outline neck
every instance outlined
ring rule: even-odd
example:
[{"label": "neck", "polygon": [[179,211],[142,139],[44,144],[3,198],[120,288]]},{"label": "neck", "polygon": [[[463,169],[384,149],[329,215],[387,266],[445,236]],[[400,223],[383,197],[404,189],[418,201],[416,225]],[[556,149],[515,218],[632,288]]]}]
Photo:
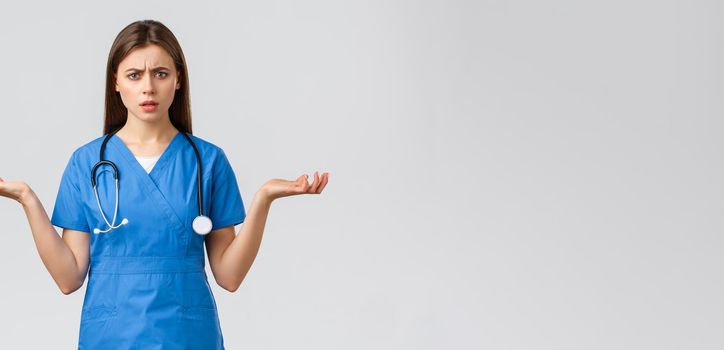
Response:
[{"label": "neck", "polygon": [[129,113],[125,124],[116,134],[128,143],[142,144],[153,143],[164,143],[172,138],[178,131],[171,123],[169,117],[161,118],[157,121],[144,121],[133,116]]}]

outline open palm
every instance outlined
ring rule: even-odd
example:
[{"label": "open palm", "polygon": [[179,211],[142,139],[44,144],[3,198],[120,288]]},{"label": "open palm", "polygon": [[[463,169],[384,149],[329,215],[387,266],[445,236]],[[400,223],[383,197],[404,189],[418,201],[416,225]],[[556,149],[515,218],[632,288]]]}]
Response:
[{"label": "open palm", "polygon": [[301,175],[295,181],[279,179],[273,179],[266,182],[263,187],[263,190],[273,199],[289,196],[303,194],[320,194],[328,182],[329,174],[325,172],[320,176],[316,170],[314,173],[314,180],[312,184],[309,184],[307,175]]}]

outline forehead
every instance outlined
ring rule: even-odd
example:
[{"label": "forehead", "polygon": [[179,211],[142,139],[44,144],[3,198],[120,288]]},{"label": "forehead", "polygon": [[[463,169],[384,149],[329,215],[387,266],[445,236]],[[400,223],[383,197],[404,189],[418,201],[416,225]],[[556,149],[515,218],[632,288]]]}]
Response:
[{"label": "forehead", "polygon": [[146,67],[154,67],[163,66],[172,69],[174,69],[173,59],[171,57],[163,48],[157,45],[151,44],[143,47],[134,48],[119,64],[119,70],[124,70],[130,68],[138,68],[143,69]]}]

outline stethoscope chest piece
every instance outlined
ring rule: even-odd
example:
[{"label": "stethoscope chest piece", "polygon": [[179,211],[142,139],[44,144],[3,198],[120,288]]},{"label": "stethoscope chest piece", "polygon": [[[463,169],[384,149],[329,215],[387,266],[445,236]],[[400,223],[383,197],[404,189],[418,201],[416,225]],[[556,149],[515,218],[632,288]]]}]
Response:
[{"label": "stethoscope chest piece", "polygon": [[[118,200],[118,193],[119,172],[117,167],[111,160],[104,160],[104,152],[106,145],[109,140],[118,130],[107,134],[100,148],[99,162],[94,165],[91,172],[91,183],[93,187],[98,208],[105,222],[110,227],[104,231],[96,227],[93,232],[96,234],[109,232],[129,223],[125,217],[119,225],[115,225],[119,205]],[[104,164],[112,167],[115,181],[115,186],[116,200],[113,221],[109,223],[102,209],[96,187],[96,172],[99,167]],[[193,220],[192,225],[194,231],[200,235],[205,235],[211,232],[213,226],[210,218],[204,215],[203,206],[202,167],[202,162],[200,154],[193,140],[185,132],[179,131],[187,140],[193,148],[197,161],[197,185],[198,191],[197,195],[198,205],[198,216]]]},{"label": "stethoscope chest piece", "polygon": [[200,235],[204,235],[208,234],[211,230],[213,225],[211,219],[203,215],[199,215],[193,220],[192,225],[193,229],[196,233]]}]

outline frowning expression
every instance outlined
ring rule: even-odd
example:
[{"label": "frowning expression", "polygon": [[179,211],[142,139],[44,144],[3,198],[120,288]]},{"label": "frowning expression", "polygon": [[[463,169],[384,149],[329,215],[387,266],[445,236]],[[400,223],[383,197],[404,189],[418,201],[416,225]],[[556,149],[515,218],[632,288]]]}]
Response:
[{"label": "frowning expression", "polygon": [[128,110],[129,114],[145,121],[156,121],[163,118],[168,118],[168,110],[174,99],[175,90],[180,89],[179,75],[172,58],[161,46],[150,44],[145,46],[135,48],[121,61],[115,74],[116,80],[115,90],[120,93],[121,99]]}]

